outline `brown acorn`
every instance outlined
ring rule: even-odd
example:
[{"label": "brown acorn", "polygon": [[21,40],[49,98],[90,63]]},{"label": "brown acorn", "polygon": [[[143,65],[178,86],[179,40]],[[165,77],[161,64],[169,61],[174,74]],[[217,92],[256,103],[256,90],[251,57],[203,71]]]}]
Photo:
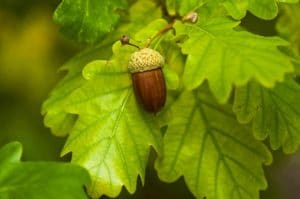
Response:
[{"label": "brown acorn", "polygon": [[162,71],[162,67],[164,64],[164,59],[162,55],[158,52],[149,48],[144,48],[132,54],[130,58],[128,68],[132,75],[132,81],[135,94],[139,103],[143,106],[145,110],[152,113],[156,113],[161,110],[165,103],[166,99],[166,89],[164,76]]}]

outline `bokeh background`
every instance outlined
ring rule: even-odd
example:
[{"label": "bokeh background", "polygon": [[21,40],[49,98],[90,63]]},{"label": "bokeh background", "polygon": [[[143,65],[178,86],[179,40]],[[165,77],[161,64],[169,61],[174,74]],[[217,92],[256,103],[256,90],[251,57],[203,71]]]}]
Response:
[{"label": "bokeh background", "polygon": [[[43,126],[43,118],[40,112],[42,103],[47,97],[50,91],[63,75],[56,72],[60,66],[78,52],[84,48],[65,38],[59,32],[59,27],[52,22],[52,14],[60,0],[0,0],[0,146],[12,141],[20,141],[23,145],[24,150],[23,157],[23,161],[35,161],[39,160],[48,161],[67,161],[69,157],[60,158],[60,151],[66,138],[55,137],[49,132],[51,131]],[[268,190],[261,192],[261,199],[300,199],[300,153],[287,156],[278,151],[274,153],[274,162],[271,166],[265,167],[265,169],[269,184]],[[143,188],[139,183],[137,193],[131,196],[124,190],[119,198],[155,199],[192,199],[193,197],[188,191],[185,186],[182,179],[175,183],[171,184],[160,183],[155,173],[151,168],[152,160],[154,155],[151,155],[149,168],[147,172],[146,180],[146,184]],[[275,25],[277,19],[270,21],[264,21],[256,18],[249,13],[242,23],[247,30],[264,35],[272,35],[276,34]]]}]

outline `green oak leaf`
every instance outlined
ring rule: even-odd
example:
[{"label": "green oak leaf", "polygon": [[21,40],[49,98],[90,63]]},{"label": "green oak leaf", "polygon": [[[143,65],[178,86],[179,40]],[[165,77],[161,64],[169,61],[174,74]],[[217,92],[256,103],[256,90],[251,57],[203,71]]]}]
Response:
[{"label": "green oak leaf", "polygon": [[127,0],[103,0],[99,1],[95,0],[62,0],[61,4],[57,8],[54,14],[54,21],[59,24],[62,25],[61,29],[65,34],[74,39],[80,42],[94,43],[98,41],[105,34],[111,32],[117,23],[119,19],[118,9],[123,9],[127,7]]},{"label": "green oak leaf", "polygon": [[63,78],[51,93],[49,97],[43,104],[42,110],[42,114],[45,115],[44,119],[44,123],[47,127],[51,128],[53,134],[57,136],[63,136],[67,135],[69,131],[72,127],[77,117],[64,111],[64,107],[67,99],[70,94],[79,87],[83,84],[84,80],[81,73],[84,66],[89,62],[95,59],[103,58],[107,56],[107,50],[104,45],[99,47],[91,48],[84,51],[76,56],[68,62],[61,67],[61,71],[67,71],[67,75]]},{"label": "green oak leaf", "polygon": [[293,52],[296,56],[300,57],[300,4],[296,4],[298,5],[291,5],[293,6],[287,5],[283,6],[281,10],[281,15],[280,15],[276,25],[276,28],[280,35],[282,37],[290,41]]},{"label": "green oak leaf", "polygon": [[166,3],[166,4],[169,14],[174,15],[175,15],[177,11],[178,11],[181,16],[183,16],[188,13],[188,12],[193,11],[200,7],[204,2],[203,0],[183,0],[185,1],[179,0],[167,0]]},{"label": "green oak leaf", "polygon": [[[116,42],[113,46],[113,56],[108,60],[93,60],[84,67],[82,74],[84,79],[82,84],[69,95],[64,97],[63,109],[67,114],[77,115],[77,119],[74,126],[70,129],[69,136],[62,152],[62,155],[72,152],[72,162],[80,165],[86,168],[89,172],[93,181],[87,188],[89,195],[93,198],[97,198],[104,194],[113,197],[117,196],[120,192],[123,186],[131,193],[135,192],[138,175],[144,183],[146,165],[151,145],[159,153],[161,146],[161,140],[160,127],[154,115],[145,112],[139,105],[136,100],[132,87],[131,77],[127,68],[129,57],[136,49],[130,46],[122,46],[120,42]],[[159,19],[152,22],[134,36],[132,40],[141,40],[145,42],[167,24],[164,20]],[[179,83],[179,79],[176,72],[166,65],[164,71],[168,89],[176,89]],[[156,46],[160,47],[159,41],[156,41]]]},{"label": "green oak leaf", "polygon": [[234,19],[242,19],[246,14],[246,13],[248,9],[251,13],[260,18],[267,20],[275,18],[278,14],[278,2],[287,3],[296,3],[300,0],[219,0],[221,1],[228,12]]},{"label": "green oak leaf", "polygon": [[267,164],[271,163],[272,159],[271,155],[267,148],[260,142],[255,140],[252,136],[249,128],[237,122],[233,113],[228,108],[219,105],[205,92],[190,91],[182,93],[167,111],[171,115],[176,115],[176,117],[169,117],[168,125],[164,139],[163,152],[156,163],[156,169],[160,178],[164,181],[168,182],[172,182],[183,176],[186,183],[191,192],[199,199],[205,197],[211,199],[238,199],[243,198],[248,199],[258,199],[259,195],[258,191],[267,187],[267,183],[265,179],[262,167],[263,163]]},{"label": "green oak leaf", "polygon": [[299,0],[277,0],[277,2],[288,3],[293,3],[294,4],[299,3]]},{"label": "green oak leaf", "polygon": [[294,58],[295,72],[298,76],[300,73],[300,30],[299,32],[300,26],[300,22],[299,24],[300,16],[300,4],[296,4],[298,5],[285,5],[281,7],[279,17],[277,21],[276,28],[280,36],[289,41],[291,45],[287,49],[286,47],[285,52],[289,55]]},{"label": "green oak leaf", "polygon": [[170,90],[175,90],[181,87],[181,81],[179,78],[182,74],[184,66],[185,60],[184,56],[182,54],[180,49],[174,42],[170,41],[165,41],[160,45],[159,52],[160,52],[164,55],[165,59],[165,65],[163,69],[165,76],[167,87]]},{"label": "green oak leaf", "polygon": [[289,58],[279,51],[278,46],[288,45],[288,43],[277,37],[265,37],[257,35],[244,31],[239,31],[233,30],[239,24],[226,18],[216,18],[209,21],[195,25],[183,24],[180,22],[176,22],[175,27],[177,35],[187,35],[189,38],[182,45],[182,52],[187,55],[187,59],[183,76],[184,85],[189,89],[194,89],[201,85],[206,78],[213,93],[221,103],[225,103],[230,95],[233,85],[244,85],[250,80],[254,78],[261,84],[266,87],[273,87],[277,81],[283,81],[285,74],[294,70]]},{"label": "green oak leaf", "polygon": [[272,19],[277,16],[278,12],[278,7],[276,1],[277,0],[248,0],[249,2],[248,8],[250,12],[256,16],[261,18],[264,19]]},{"label": "green oak leaf", "polygon": [[16,142],[12,142],[0,148],[0,198],[7,199],[13,198],[24,199],[37,199],[41,198],[50,199],[56,198],[73,199],[79,199],[88,198],[84,191],[83,186],[89,182],[89,177],[87,172],[81,167],[67,163],[41,162],[20,162],[22,151],[22,147],[20,143]]},{"label": "green oak leaf", "polygon": [[243,19],[241,18],[245,17],[248,6],[248,0],[225,0],[224,2],[223,0],[223,5],[228,12],[230,16],[231,16],[235,19]]},{"label": "green oak leaf", "polygon": [[277,2],[290,3],[298,3],[300,0],[208,0],[204,1],[200,0],[188,0],[184,1],[176,0],[166,0],[166,4],[169,14],[174,15],[178,13],[182,16],[186,14],[191,11],[195,11],[202,6],[211,5],[209,7],[213,6],[215,11],[217,9],[222,5],[223,5],[229,15],[238,20],[242,19],[246,14],[248,9],[254,15],[263,19],[271,19],[275,18],[278,14],[278,7]]},{"label": "green oak leaf", "polygon": [[300,85],[294,81],[289,79],[282,83],[277,84],[275,88],[269,89],[264,88],[253,82],[252,82],[245,86],[236,89],[234,105],[233,109],[237,116],[239,121],[243,123],[247,123],[253,120],[253,133],[256,138],[261,140],[269,136],[272,149],[277,149],[281,146],[283,147],[283,151],[287,153],[295,152],[298,148],[300,144],[300,110],[298,109],[300,98]]},{"label": "green oak leaf", "polygon": [[179,86],[179,78],[177,74],[177,73],[170,69],[170,66],[165,66],[163,70],[164,76],[165,76],[166,86],[169,90],[176,90]]},{"label": "green oak leaf", "polygon": [[263,19],[268,20],[275,18],[278,14],[278,3],[297,3],[300,1],[298,0],[248,0],[248,10],[253,14],[258,17]]},{"label": "green oak leaf", "polygon": [[132,51],[131,47],[121,47],[119,42],[114,45],[114,57],[110,60],[97,60],[90,63],[84,68],[83,74],[87,81],[84,85],[72,94],[67,109],[71,112],[79,115],[75,125],[71,132],[62,153],[62,155],[72,151],[72,162],[79,164],[88,169],[92,178],[92,183],[88,188],[88,192],[91,197],[97,198],[104,194],[115,198],[120,192],[123,185],[131,193],[135,192],[137,179],[139,174],[143,183],[145,176],[145,170],[150,149],[150,145],[154,147],[157,152],[160,148],[160,134],[159,127],[154,120],[154,115],[147,114],[140,108],[136,101],[131,84],[130,74],[128,72],[127,65],[129,56]]},{"label": "green oak leaf", "polygon": [[185,57],[181,52],[181,50],[179,46],[172,40],[166,40],[162,42],[159,49],[158,50],[164,55],[165,59],[165,64],[174,71],[180,76],[182,75],[184,69],[185,61]]}]

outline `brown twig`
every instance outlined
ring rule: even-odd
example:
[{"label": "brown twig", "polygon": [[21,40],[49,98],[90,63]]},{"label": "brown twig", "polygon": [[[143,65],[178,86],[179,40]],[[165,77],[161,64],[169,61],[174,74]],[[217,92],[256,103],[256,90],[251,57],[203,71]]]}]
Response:
[{"label": "brown twig", "polygon": [[147,43],[146,42],[145,48],[149,47],[154,40],[162,34],[167,32],[172,29],[173,29],[173,26],[175,22],[175,20],[172,21],[172,22],[158,32],[151,38],[150,39]]},{"label": "brown twig", "polygon": [[[170,23],[165,27],[158,32],[146,43],[145,48],[149,47],[154,40],[162,34],[167,32],[172,29],[173,29],[174,24],[176,20],[177,16],[173,16],[175,17],[173,18],[171,23]],[[192,11],[193,12],[188,13],[188,14],[181,18],[182,22],[187,22],[196,23],[198,19],[198,15],[197,13]]]}]

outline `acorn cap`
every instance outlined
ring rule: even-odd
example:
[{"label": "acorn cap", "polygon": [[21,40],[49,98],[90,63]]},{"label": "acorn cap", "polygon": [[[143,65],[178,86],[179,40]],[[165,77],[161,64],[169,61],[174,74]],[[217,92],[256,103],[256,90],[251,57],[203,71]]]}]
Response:
[{"label": "acorn cap", "polygon": [[152,70],[157,68],[161,68],[164,64],[164,59],[162,55],[158,52],[149,48],[144,48],[134,53],[133,53],[130,58],[128,66],[130,72],[133,73],[147,71]]}]

